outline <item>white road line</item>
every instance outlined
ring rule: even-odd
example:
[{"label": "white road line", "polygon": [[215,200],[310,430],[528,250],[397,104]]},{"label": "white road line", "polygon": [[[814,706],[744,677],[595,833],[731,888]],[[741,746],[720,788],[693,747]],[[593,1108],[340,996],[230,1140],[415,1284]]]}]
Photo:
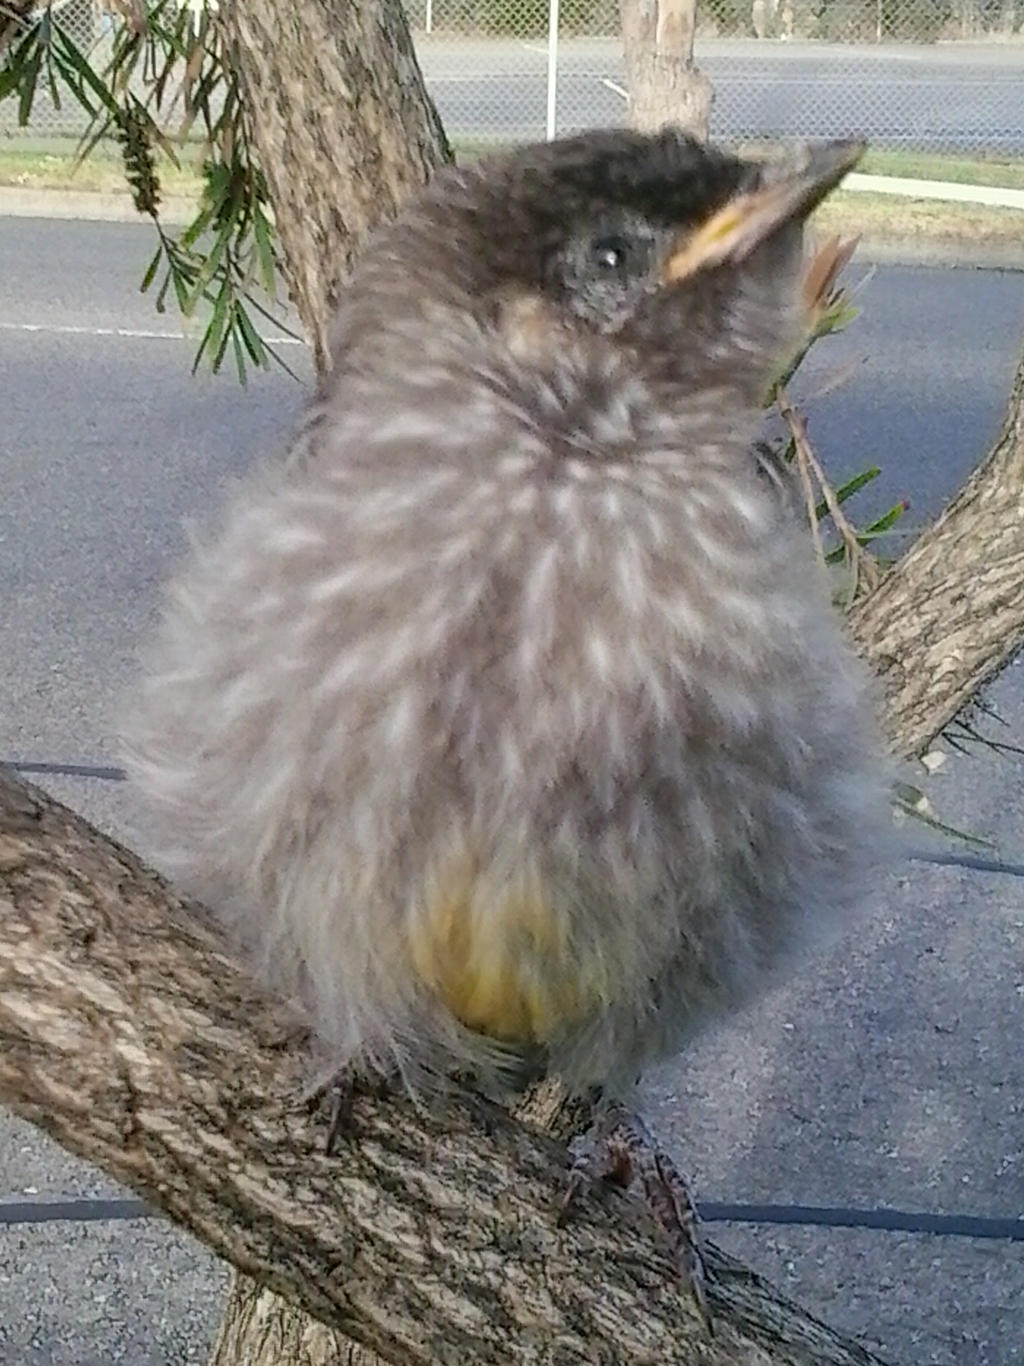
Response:
[{"label": "white road line", "polygon": [[[110,337],[149,340],[199,340],[199,336],[180,332],[114,327],[99,327],[82,325],[22,322],[0,320],[0,330],[77,336]],[[271,336],[262,338],[267,345],[307,345],[303,339],[289,336]]]},{"label": "white road line", "polygon": [[628,101],[628,91],[607,77],[599,77],[599,82],[613,93]]}]

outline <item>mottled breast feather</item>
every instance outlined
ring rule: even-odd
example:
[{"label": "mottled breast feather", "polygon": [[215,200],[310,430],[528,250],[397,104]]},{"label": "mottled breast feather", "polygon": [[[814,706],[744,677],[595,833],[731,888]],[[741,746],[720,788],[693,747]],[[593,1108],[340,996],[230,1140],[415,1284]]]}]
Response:
[{"label": "mottled breast feather", "polygon": [[[595,335],[560,316],[531,275],[527,249],[496,238],[495,203],[528,235],[528,161],[517,171],[454,172],[371,245],[342,296],[335,332],[335,368],[310,408],[289,460],[251,475],[193,547],[171,586],[126,732],[126,763],[148,810],[144,834],[163,867],[216,911],[276,985],[303,1000],[330,1059],[399,1067],[417,1083],[466,1066],[496,1085],[521,1054],[538,1052],[575,1087],[626,1084],[647,1059],[678,1048],[709,1019],[745,998],[819,934],[844,925],[885,840],[885,780],[863,673],[845,642],[804,527],[754,456],[760,382],[793,329],[793,279],[771,253],[682,301],[673,363],[665,359],[666,319],[657,319],[657,357],[640,335]],[[729,158],[702,166],[686,214],[729,193],[739,174]],[[631,193],[625,173],[564,184],[575,214],[594,196]],[[556,179],[535,233],[555,233]],[[633,175],[646,195],[651,168]]]}]

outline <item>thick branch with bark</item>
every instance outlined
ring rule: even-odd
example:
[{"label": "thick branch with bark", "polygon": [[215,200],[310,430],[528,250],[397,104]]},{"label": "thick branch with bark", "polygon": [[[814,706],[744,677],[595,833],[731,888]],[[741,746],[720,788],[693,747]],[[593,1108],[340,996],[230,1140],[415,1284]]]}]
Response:
[{"label": "thick branch with bark", "polygon": [[238,971],[203,918],[130,854],[38,790],[0,773],[0,1100],[163,1210],[243,1271],[391,1361],[417,1366],[493,1366],[702,1362],[704,1366],[868,1366],[874,1359],[779,1297],[761,1280],[721,1253],[710,1251],[717,1333],[712,1345],[657,1250],[655,1235],[637,1206],[611,1193],[595,1196],[565,1230],[555,1226],[554,1210],[565,1179],[565,1148],[495,1108],[482,1125],[479,1108],[454,1100],[418,1107],[406,1099],[356,1101],[353,1138],[330,1158],[323,1151],[324,1128],[301,1102],[300,1024]]},{"label": "thick branch with bark", "polygon": [[1003,430],[991,452],[932,527],[926,530],[873,591],[854,608],[849,623],[858,648],[871,662],[883,689],[882,723],[896,753],[905,756],[920,753],[982,686],[999,672],[1024,643],[1024,357],[1014,380]]},{"label": "thick branch with bark", "polygon": [[350,0],[306,0],[301,4],[280,5],[279,0],[221,0],[218,15],[227,39],[267,181],[291,296],[310,338],[318,371],[327,365],[326,331],[336,290],[368,232],[397,213],[407,197],[452,157],[442,127],[424,84],[400,0],[355,4]]}]

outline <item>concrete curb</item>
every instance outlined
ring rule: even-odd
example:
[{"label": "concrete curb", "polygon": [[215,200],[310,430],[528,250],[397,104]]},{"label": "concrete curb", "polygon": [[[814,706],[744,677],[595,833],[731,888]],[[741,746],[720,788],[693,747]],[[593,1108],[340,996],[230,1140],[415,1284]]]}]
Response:
[{"label": "concrete curb", "polygon": [[[1024,223],[1022,219],[1022,245],[980,242],[971,237],[930,240],[926,238],[865,236],[858,250],[858,259],[888,264],[933,265],[1024,270]],[[0,187],[0,216],[82,221],[145,222],[126,194]],[[161,218],[170,226],[190,222],[195,210],[195,201],[184,198],[172,198],[161,205]],[[862,177],[874,183],[862,187],[874,189],[878,177]],[[930,186],[937,182],[905,182]]]},{"label": "concrete curb", "polygon": [[885,194],[920,200],[931,200],[1024,210],[1024,190],[997,186],[968,184],[959,182],[922,180],[890,176],[871,175],[854,172],[846,176],[841,185],[844,190]]}]

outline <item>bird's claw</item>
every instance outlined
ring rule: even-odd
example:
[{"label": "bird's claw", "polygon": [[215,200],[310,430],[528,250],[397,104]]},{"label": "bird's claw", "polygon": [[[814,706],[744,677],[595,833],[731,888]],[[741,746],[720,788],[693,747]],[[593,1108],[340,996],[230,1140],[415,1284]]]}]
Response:
[{"label": "bird's claw", "polygon": [[306,1107],[311,1113],[326,1105],[328,1127],[323,1150],[329,1156],[336,1152],[340,1141],[350,1133],[354,1099],[357,1088],[357,1080],[354,1069],[350,1066],[343,1066],[326,1080],[319,1083],[305,1096]]},{"label": "bird's claw", "polygon": [[580,1194],[597,1180],[611,1180],[625,1188],[638,1180],[648,1208],[668,1239],[673,1264],[692,1297],[710,1337],[714,1331],[707,1295],[708,1272],[701,1249],[698,1211],[687,1182],[670,1158],[662,1151],[641,1119],[621,1106],[606,1104],[590,1133],[585,1137],[573,1160],[568,1184],[559,1213],[559,1223],[564,1223]]},{"label": "bird's claw", "polygon": [[347,1063],[310,1089],[303,1098],[308,1113],[326,1109],[328,1131],[324,1144],[324,1151],[329,1156],[336,1152],[342,1140],[351,1137],[355,1097],[360,1094],[382,1100],[390,1094],[397,1079],[397,1071],[354,1063]]}]

